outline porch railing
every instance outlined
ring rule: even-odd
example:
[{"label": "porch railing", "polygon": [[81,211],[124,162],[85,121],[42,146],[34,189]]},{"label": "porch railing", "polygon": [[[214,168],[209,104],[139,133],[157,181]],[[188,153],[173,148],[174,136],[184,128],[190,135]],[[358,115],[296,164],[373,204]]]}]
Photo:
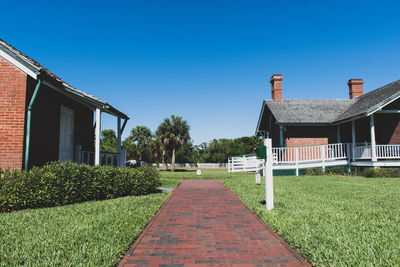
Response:
[{"label": "porch railing", "polygon": [[363,145],[361,146],[356,146],[354,149],[354,157],[356,160],[371,159],[372,155],[371,150],[371,145]]},{"label": "porch railing", "polygon": [[[390,144],[388,145],[376,145],[375,149],[376,153],[376,158],[379,159],[400,159],[400,145],[398,144]],[[358,160],[370,160],[372,157],[372,150],[371,145],[361,145],[363,146],[359,146],[355,147],[354,151],[355,159]]]},{"label": "porch railing", "polygon": [[[125,149],[121,149],[121,153],[101,152],[100,153],[100,164],[102,165],[106,165],[120,167],[124,167],[126,164],[126,151]],[[95,165],[95,153],[92,151],[85,151],[79,150],[79,146],[77,149],[76,147],[76,153],[75,160],[77,163],[81,163],[93,166]]]},{"label": "porch railing", "polygon": [[376,153],[377,159],[400,159],[400,145],[398,144],[392,144],[390,145],[376,145]]},{"label": "porch railing", "polygon": [[285,163],[301,163],[317,161],[326,161],[342,159],[347,159],[347,150],[348,145],[344,143],[339,143],[335,144],[319,145],[314,146],[294,147],[286,147],[272,148],[273,154],[276,155],[276,159],[274,163],[280,164]]}]

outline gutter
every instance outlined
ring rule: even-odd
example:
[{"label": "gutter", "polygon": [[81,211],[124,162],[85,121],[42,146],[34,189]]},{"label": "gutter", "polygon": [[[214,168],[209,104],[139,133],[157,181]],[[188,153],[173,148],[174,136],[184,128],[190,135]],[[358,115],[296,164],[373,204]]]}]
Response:
[{"label": "gutter", "polygon": [[30,143],[31,121],[31,116],[33,104],[34,104],[40,87],[43,80],[39,79],[34,92],[28,107],[27,116],[26,136],[25,151],[25,157],[24,168],[27,172],[28,168],[29,157]]}]

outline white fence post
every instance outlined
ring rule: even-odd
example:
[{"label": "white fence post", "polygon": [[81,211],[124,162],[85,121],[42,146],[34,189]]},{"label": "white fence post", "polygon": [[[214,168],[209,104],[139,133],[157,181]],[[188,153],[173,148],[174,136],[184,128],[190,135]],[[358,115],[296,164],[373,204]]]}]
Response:
[{"label": "white fence post", "polygon": [[266,147],[266,155],[267,157],[265,165],[265,176],[266,196],[266,209],[269,210],[274,209],[273,185],[273,168],[272,170],[273,164],[272,145],[272,141],[269,137],[264,140],[264,144]]}]

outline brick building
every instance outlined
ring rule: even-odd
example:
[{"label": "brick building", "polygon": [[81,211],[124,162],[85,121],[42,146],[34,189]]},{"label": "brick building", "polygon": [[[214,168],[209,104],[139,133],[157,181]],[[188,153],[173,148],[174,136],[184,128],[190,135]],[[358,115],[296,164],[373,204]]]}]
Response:
[{"label": "brick building", "polygon": [[[86,151],[86,163],[90,163],[90,158],[93,158],[92,163],[101,164],[100,139],[101,113],[105,112],[118,118],[119,156],[123,154],[120,144],[121,135],[128,116],[114,108],[106,102],[77,89],[67,83],[37,62],[4,41],[0,39],[0,168],[19,169],[42,165],[47,162],[61,160],[74,160],[78,162],[84,161],[82,152]],[[118,159],[122,166],[122,158]],[[125,121],[121,127],[121,120]]]},{"label": "brick building", "polygon": [[356,151],[358,147],[365,147],[365,150],[360,149],[360,158],[376,161],[377,153],[387,153],[381,158],[400,159],[400,146],[394,146],[400,143],[400,80],[386,85],[363,95],[363,79],[352,79],[348,81],[349,91],[349,99],[302,99],[292,100],[282,99],[282,85],[283,75],[275,74],[270,78],[272,99],[263,101],[261,110],[255,134],[271,138],[274,147],[284,147],[305,146],[338,143],[352,143],[354,155],[357,156]]}]

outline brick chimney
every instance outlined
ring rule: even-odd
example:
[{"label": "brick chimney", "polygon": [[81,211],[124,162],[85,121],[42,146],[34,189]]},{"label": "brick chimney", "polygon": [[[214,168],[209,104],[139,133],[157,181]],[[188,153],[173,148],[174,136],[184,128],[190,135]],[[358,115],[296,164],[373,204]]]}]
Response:
[{"label": "brick chimney", "polygon": [[360,96],[363,95],[363,85],[364,81],[361,79],[350,79],[347,84],[348,84],[349,88],[349,98],[352,99]]},{"label": "brick chimney", "polygon": [[280,74],[273,74],[270,80],[271,86],[271,91],[272,99],[275,101],[281,101],[282,99],[282,82],[283,76]]}]

